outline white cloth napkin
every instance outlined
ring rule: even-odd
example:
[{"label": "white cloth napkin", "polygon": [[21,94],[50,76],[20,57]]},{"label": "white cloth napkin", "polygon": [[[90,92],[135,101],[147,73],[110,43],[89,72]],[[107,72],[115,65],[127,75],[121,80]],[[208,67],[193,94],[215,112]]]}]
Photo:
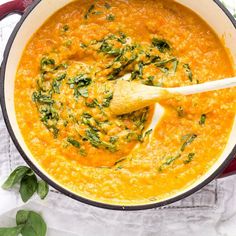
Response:
[{"label": "white cloth napkin", "polygon": [[[46,199],[42,201],[36,196],[26,204],[21,201],[17,189],[10,192],[0,189],[0,226],[11,226],[15,225],[15,214],[18,209],[27,209],[34,210],[42,214],[48,226],[48,236],[107,236],[168,236],[173,232],[175,236],[182,236],[186,235],[199,236],[223,235],[230,236],[236,235],[236,224],[234,224],[236,217],[236,176],[224,179],[214,181],[197,193],[183,200],[164,208],[133,212],[123,212],[100,209],[77,202],[63,195],[52,189]],[[13,169],[24,162],[15,148],[10,139],[4,124],[1,111],[0,114],[0,186]],[[0,22],[0,57],[2,54],[8,37],[19,17],[17,16],[12,16]],[[236,5],[236,0],[224,0],[225,4],[235,13]]]}]

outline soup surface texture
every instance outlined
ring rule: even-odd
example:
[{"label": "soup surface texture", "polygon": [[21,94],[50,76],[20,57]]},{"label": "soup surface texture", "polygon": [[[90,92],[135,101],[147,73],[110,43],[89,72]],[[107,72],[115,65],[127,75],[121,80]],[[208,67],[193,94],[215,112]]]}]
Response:
[{"label": "soup surface texture", "polygon": [[33,35],[25,49],[17,72],[15,84],[15,106],[18,123],[26,143],[38,163],[56,180],[68,189],[85,197],[107,203],[126,205],[139,204],[159,201],[187,187],[207,172],[212,165],[216,162],[225,146],[233,123],[235,112],[235,89],[230,89],[189,96],[177,96],[162,103],[166,111],[155,129],[148,128],[152,120],[154,108],[150,107],[123,116],[112,116],[109,106],[113,95],[113,89],[117,79],[127,73],[131,73],[130,80],[152,86],[171,87],[190,85],[231,77],[234,73],[231,62],[223,45],[209,26],[194,13],[175,2],[163,0],[136,0],[84,1],[80,0],[70,3],[47,20],[45,24]]}]

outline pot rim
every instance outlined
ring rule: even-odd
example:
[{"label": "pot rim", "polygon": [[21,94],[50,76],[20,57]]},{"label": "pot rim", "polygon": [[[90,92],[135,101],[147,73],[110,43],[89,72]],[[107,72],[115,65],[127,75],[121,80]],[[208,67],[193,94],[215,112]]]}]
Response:
[{"label": "pot rim", "polygon": [[[7,111],[6,106],[4,90],[5,86],[5,74],[8,57],[13,43],[18,32],[23,24],[25,20],[28,16],[37,6],[42,0],[35,0],[31,6],[27,9],[15,27],[7,43],[4,53],[0,76],[0,99],[2,111],[5,123],[11,138],[14,144],[21,155],[25,161],[39,177],[45,181],[51,186],[60,192],[73,199],[78,201],[89,205],[106,209],[113,210],[132,211],[143,210],[161,207],[175,202],[187,197],[196,192],[202,188],[209,183],[223,172],[223,171],[233,159],[236,153],[236,144],[231,153],[227,157],[221,165],[215,170],[213,174],[203,181],[196,186],[192,188],[186,192],[172,198],[155,203],[145,204],[141,205],[127,206],[108,204],[92,200],[78,195],[72,192],[61,186],[45,175],[40,170],[32,161],[21,147],[14,133],[14,131],[11,125]],[[219,0],[213,0],[214,3],[218,5],[218,6],[230,20],[236,31],[236,21],[230,12],[226,8]]]}]

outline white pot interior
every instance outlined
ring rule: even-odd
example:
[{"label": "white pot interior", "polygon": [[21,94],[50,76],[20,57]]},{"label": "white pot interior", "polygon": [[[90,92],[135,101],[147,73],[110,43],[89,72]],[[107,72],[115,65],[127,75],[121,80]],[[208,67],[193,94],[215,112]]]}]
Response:
[{"label": "white pot interior", "polygon": [[[14,80],[18,64],[25,46],[32,35],[45,21],[49,17],[56,11],[71,1],[67,0],[42,0],[32,11],[20,28],[14,40],[7,60],[5,76],[5,93],[7,113],[13,130],[20,145],[26,154],[42,173],[52,179],[37,163],[24,141],[17,123],[14,106]],[[199,15],[214,29],[218,36],[224,39],[226,47],[230,50],[235,66],[236,64],[236,30],[230,20],[214,1],[210,0],[200,0],[196,1],[186,0],[176,0],[180,3],[191,9]],[[235,136],[236,138],[236,119],[227,145],[221,156],[211,169],[203,176],[191,186],[175,195],[170,197],[171,198],[184,193],[193,188],[212,175],[225,160],[231,152],[236,143]],[[53,181],[60,185],[56,180]]]}]

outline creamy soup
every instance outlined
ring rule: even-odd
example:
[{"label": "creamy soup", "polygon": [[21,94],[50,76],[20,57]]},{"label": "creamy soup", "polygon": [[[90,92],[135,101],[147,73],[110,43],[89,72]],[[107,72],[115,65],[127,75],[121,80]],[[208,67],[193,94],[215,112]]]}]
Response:
[{"label": "creamy soup", "polygon": [[15,107],[19,126],[26,143],[32,154],[45,171],[61,184],[70,190],[85,197],[108,203],[126,205],[147,203],[159,201],[188,187],[208,171],[217,160],[225,147],[235,117],[235,88],[189,96],[177,96],[162,103],[165,113],[154,130],[149,128],[153,115],[153,107],[149,107],[121,116],[113,116],[109,107],[113,96],[114,85],[118,79],[127,73],[131,73],[130,80],[151,86],[166,87],[174,87],[190,85],[231,77],[234,73],[230,58],[223,44],[210,27],[198,16],[188,9],[172,1],[162,0],[109,0],[85,1],[79,0],[69,4],[49,18],[41,28],[32,36],[23,53],[16,76],[15,87]]}]

